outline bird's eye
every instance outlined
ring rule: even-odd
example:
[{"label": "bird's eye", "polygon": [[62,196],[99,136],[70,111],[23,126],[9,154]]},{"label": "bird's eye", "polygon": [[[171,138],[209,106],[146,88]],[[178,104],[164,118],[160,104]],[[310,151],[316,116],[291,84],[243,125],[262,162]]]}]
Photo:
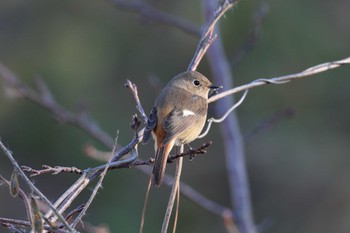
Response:
[{"label": "bird's eye", "polygon": [[196,79],[193,81],[193,83],[195,86],[199,86],[200,85],[200,81]]}]

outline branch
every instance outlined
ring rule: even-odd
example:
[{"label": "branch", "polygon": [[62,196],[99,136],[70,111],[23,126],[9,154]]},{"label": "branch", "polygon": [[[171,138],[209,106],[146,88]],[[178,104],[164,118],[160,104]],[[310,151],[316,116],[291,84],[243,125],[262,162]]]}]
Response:
[{"label": "branch", "polygon": [[215,40],[216,36],[212,36],[213,31],[215,26],[218,21],[237,1],[238,0],[225,0],[214,12],[214,13],[211,19],[208,23],[202,35],[195,53],[189,65],[187,70],[192,71],[196,70],[200,62],[208,49],[214,40]]},{"label": "branch", "polygon": [[268,84],[284,84],[291,81],[298,79],[304,78],[333,69],[340,67],[340,66],[350,64],[350,57],[340,60],[323,63],[309,68],[301,72],[287,75],[280,76],[272,78],[264,79],[257,79],[247,84],[236,87],[218,94],[212,97],[208,101],[208,103],[211,103],[227,96],[249,89]]},{"label": "branch", "polygon": [[4,146],[1,140],[0,141],[0,146],[3,151],[19,174],[23,179],[27,185],[31,188],[31,190],[39,196],[50,208],[64,225],[67,229],[68,231],[73,233],[76,232],[75,230],[70,227],[63,217],[52,204],[46,197],[46,196],[42,194],[40,190],[36,188],[36,187],[29,179],[25,174],[13,157],[11,152]]},{"label": "branch", "polygon": [[208,124],[207,128],[206,128],[205,132],[204,132],[196,138],[201,138],[205,137],[208,133],[211,127],[212,123],[220,123],[224,121],[229,115],[232,112],[238,107],[241,105],[245,98],[248,93],[248,90],[246,90],[238,102],[236,103],[224,113],[222,117],[218,119],[212,118],[211,118],[207,120]]},{"label": "branch", "polygon": [[[18,196],[23,200],[25,207],[28,220],[31,216],[31,209],[28,196],[26,194],[19,186],[17,183],[18,188],[17,186],[18,192]],[[11,182],[6,179],[1,175],[0,176],[0,180],[4,183],[11,188],[12,179]],[[31,226],[30,224],[29,222],[29,226]],[[12,192],[11,195],[13,195]],[[9,223],[11,223],[10,221]]]},{"label": "branch", "polygon": [[22,170],[28,173],[30,173],[30,177],[32,177],[44,174],[51,173],[53,174],[51,175],[56,175],[62,172],[71,173],[82,174],[83,172],[82,170],[75,167],[70,167],[56,166],[52,167],[47,165],[43,165],[41,166],[45,169],[37,170],[27,166],[21,166]]},{"label": "branch", "polygon": [[[6,227],[10,227],[10,225],[15,225],[23,227],[31,227],[31,225],[29,221],[13,219],[8,218],[4,218],[0,217],[0,221],[1,225],[5,226]],[[61,229],[56,229],[48,226],[44,226],[44,229],[54,233],[67,233],[69,232]],[[22,232],[21,230],[20,232]]]},{"label": "branch", "polygon": [[182,18],[171,15],[158,10],[146,3],[138,0],[134,1],[118,0],[112,0],[112,3],[119,9],[135,13],[146,19],[162,24],[178,29],[195,36],[199,37],[201,33],[200,28],[191,22],[187,21]]},{"label": "branch", "polygon": [[148,118],[142,106],[141,102],[139,98],[136,84],[133,83],[129,80],[126,81],[128,82],[124,85],[130,89],[135,99],[137,105],[136,106],[137,109],[141,115],[143,119],[145,125],[146,123],[147,125]]},{"label": "branch", "polygon": [[[52,175],[56,175],[62,172],[69,173],[73,173],[81,175],[85,172],[93,173],[97,171],[101,171],[107,167],[107,164],[99,166],[94,168],[90,168],[84,170],[74,167],[55,166],[53,167],[46,165],[41,166],[45,169],[38,170],[27,166],[22,166],[23,171],[30,173],[30,177],[51,173]],[[146,165],[149,166],[154,164],[154,159],[152,158],[145,160],[137,160],[136,158],[138,157],[136,151],[135,151],[130,158],[117,162],[112,163],[110,162],[108,166],[108,170],[118,169],[125,168],[129,168]],[[190,160],[194,159],[198,155],[205,154],[207,153],[207,149],[212,143],[212,141],[208,141],[199,147],[195,149],[191,149],[183,153],[173,155],[169,155],[168,163],[171,163],[177,159],[181,157],[189,156]],[[95,152],[98,153],[100,152]],[[106,160],[101,160],[104,161]]]},{"label": "branch", "polygon": [[[108,162],[106,167],[105,168],[102,172],[98,181],[94,188],[92,193],[89,198],[89,199],[85,205],[83,207],[74,221],[71,225],[71,227],[75,228],[75,227],[79,222],[85,214],[87,210],[90,206],[93,200],[96,196],[97,195],[97,191],[102,187],[102,183],[107,173],[108,167],[109,169],[109,164],[113,158],[113,156]],[[112,151],[112,154],[115,154],[117,139],[116,140],[115,145]]]},{"label": "branch", "polygon": [[[170,196],[168,202],[167,209],[166,207],[166,212],[164,217],[162,226],[161,233],[167,233],[167,231],[175,200],[176,197],[178,193],[180,186],[180,181],[181,173],[182,169],[183,159],[181,156],[177,161],[176,159],[176,169],[174,177],[173,184]],[[181,144],[179,152],[182,153],[183,153],[184,146],[182,145]],[[174,229],[176,228],[176,224],[177,224],[176,220],[176,216],[175,218],[174,223]]]},{"label": "branch", "polygon": [[37,81],[38,91],[32,89],[23,83],[6,67],[0,62],[0,76],[2,76],[5,91],[9,97],[23,98],[27,99],[37,105],[51,113],[55,119],[59,122],[73,125],[81,129],[87,133],[100,141],[109,148],[113,145],[113,140],[108,134],[101,130],[97,124],[88,117],[86,113],[82,113],[76,114],[69,111],[56,102],[46,84],[42,80],[38,79]]}]

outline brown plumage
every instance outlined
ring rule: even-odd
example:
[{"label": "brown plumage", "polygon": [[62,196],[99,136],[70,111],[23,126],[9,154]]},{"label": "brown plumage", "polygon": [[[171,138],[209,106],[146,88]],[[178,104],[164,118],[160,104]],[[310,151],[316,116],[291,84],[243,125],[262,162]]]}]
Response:
[{"label": "brown plumage", "polygon": [[153,108],[150,114],[144,134],[143,141],[145,143],[150,139],[151,132],[155,141],[155,149],[156,153],[155,162],[153,169],[153,184],[158,186],[162,183],[168,157],[174,145],[179,146],[193,141],[200,133],[204,127],[207,115],[208,104],[207,102],[210,89],[215,88],[208,79],[197,71],[188,71],[175,76],[160,93],[156,100]]}]

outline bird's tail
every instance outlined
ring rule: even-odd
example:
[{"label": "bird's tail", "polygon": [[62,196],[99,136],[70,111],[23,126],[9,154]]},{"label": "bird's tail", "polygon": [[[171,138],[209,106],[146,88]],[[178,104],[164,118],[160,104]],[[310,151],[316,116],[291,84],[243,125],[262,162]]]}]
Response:
[{"label": "bird's tail", "polygon": [[170,142],[164,145],[161,145],[157,150],[155,161],[153,169],[153,185],[158,186],[158,187],[162,184],[164,177],[167,161],[169,154],[174,145],[174,142],[170,141]]}]

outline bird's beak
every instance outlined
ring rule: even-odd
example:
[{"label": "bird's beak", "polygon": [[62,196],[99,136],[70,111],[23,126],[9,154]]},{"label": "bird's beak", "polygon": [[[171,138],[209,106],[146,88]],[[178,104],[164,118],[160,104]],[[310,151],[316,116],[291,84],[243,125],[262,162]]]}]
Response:
[{"label": "bird's beak", "polygon": [[215,91],[216,91],[223,88],[223,86],[220,86],[210,85],[209,88]]},{"label": "bird's beak", "polygon": [[224,87],[223,86],[219,86],[211,85],[208,87],[211,89],[208,96],[209,98],[219,93],[217,92]]}]

